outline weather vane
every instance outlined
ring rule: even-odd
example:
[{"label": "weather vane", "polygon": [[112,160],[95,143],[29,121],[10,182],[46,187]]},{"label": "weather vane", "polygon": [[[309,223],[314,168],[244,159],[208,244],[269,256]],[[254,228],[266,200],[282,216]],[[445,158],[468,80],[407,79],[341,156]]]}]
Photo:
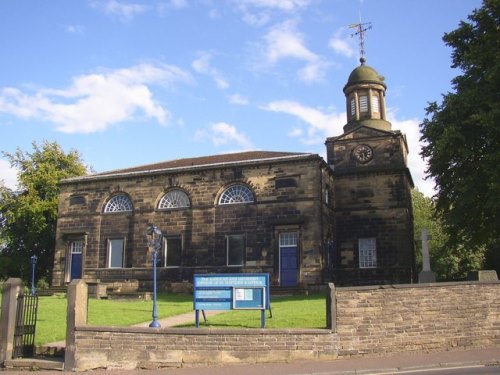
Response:
[{"label": "weather vane", "polygon": [[356,33],[355,31],[351,36],[352,37],[359,36],[360,57],[360,61],[362,64],[366,61],[365,57],[364,40],[366,31],[372,29],[372,25],[371,22],[363,23],[358,23],[349,25],[349,28],[356,29]]}]

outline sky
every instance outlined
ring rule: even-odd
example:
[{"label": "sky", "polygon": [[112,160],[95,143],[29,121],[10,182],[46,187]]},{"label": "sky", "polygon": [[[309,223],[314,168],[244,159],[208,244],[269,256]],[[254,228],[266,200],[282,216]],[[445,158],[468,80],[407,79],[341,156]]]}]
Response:
[{"label": "sky", "polygon": [[[344,87],[351,71],[359,65],[359,41],[350,25],[357,23],[372,23],[365,36],[366,63],[384,77],[387,85],[386,103],[393,130],[401,130],[407,137],[410,151],[409,165],[416,187],[429,197],[435,193],[433,180],[425,179],[426,163],[420,158],[419,125],[423,120],[428,102],[441,101],[442,95],[452,90],[451,80],[461,72],[450,67],[452,49],[442,42],[443,33],[452,31],[476,8],[482,6],[479,0],[74,0],[0,0],[0,151],[13,153],[18,149],[31,153],[33,142],[55,141],[67,152],[76,149],[93,172],[99,172],[176,159],[252,150],[310,152],[326,157],[325,138],[341,135],[346,121]],[[5,157],[0,154],[0,178],[8,188],[16,189],[16,173]]]}]

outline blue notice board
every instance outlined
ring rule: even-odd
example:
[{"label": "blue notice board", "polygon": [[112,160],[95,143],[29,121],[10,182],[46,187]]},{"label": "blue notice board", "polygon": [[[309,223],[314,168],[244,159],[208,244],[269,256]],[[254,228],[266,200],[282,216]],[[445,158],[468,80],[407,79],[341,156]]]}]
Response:
[{"label": "blue notice board", "polygon": [[199,310],[236,310],[240,309],[253,310],[261,310],[261,326],[265,327],[265,309],[271,310],[270,305],[269,282],[269,274],[262,274],[251,273],[247,274],[200,274],[194,275],[194,309],[196,312],[196,325],[199,326]]}]

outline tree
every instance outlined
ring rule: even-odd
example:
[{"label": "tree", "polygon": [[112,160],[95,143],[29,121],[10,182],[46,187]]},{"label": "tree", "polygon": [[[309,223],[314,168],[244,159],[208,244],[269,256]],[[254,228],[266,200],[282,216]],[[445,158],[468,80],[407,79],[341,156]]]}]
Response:
[{"label": "tree", "polygon": [[14,154],[3,152],[4,156],[10,161],[11,166],[18,169],[19,192],[15,192],[0,184],[0,278],[13,277],[22,277],[25,281],[29,279],[31,265],[29,259],[31,255],[36,255],[38,259],[36,270],[38,278],[50,278],[53,261],[57,215],[59,189],[58,184],[62,179],[74,176],[84,175],[87,171],[78,152],[72,149],[67,155],[57,143],[44,141],[40,147],[36,142],[32,142],[33,152],[29,153],[23,151],[18,148]]},{"label": "tree", "polygon": [[448,281],[462,279],[467,276],[468,271],[481,269],[484,261],[484,248],[479,248],[472,251],[461,245],[455,246],[451,246],[444,221],[431,198],[425,196],[419,191],[415,189],[412,192],[412,199],[414,219],[414,232],[416,237],[417,257],[417,269],[421,270],[421,245],[420,236],[422,229],[428,229],[429,238],[429,251],[431,263],[431,268],[437,275],[437,280]]},{"label": "tree", "polygon": [[445,222],[449,245],[456,248],[481,249],[487,248],[491,253],[499,249],[500,237],[500,177],[500,154],[498,149],[500,139],[500,0],[484,0],[481,8],[474,10],[468,18],[469,22],[462,21],[457,29],[444,35],[443,39],[452,49],[452,67],[461,69],[461,74],[452,80],[453,91],[443,95],[442,104],[432,103],[426,108],[427,114],[421,126],[422,135],[421,139],[425,144],[420,154],[428,161],[428,174],[435,180],[438,191],[436,198],[436,207]]}]

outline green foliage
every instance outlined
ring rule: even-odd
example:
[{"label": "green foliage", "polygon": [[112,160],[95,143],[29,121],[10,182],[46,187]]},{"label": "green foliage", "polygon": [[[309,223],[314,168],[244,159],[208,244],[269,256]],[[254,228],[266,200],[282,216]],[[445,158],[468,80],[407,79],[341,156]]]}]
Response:
[{"label": "green foliage", "polygon": [[500,178],[500,154],[497,149],[500,144],[500,41],[500,0],[484,0],[482,7],[476,10],[468,17],[469,22],[462,21],[457,29],[444,35],[443,41],[453,49],[452,58],[454,68],[459,68],[461,73],[452,82],[454,90],[444,95],[442,104],[430,103],[427,109],[427,117],[421,125],[422,139],[425,143],[421,153],[428,162],[428,173],[435,179],[438,189],[436,207],[446,224],[446,231],[449,236],[448,243],[458,249],[461,245],[464,249],[483,248],[498,248],[500,236]]},{"label": "green foliage", "polygon": [[468,271],[482,269],[484,258],[484,247],[469,248],[451,243],[446,230],[445,222],[437,210],[434,202],[431,198],[425,197],[422,193],[417,190],[413,190],[412,195],[414,222],[414,230],[416,237],[418,270],[422,268],[420,235],[423,229],[427,229],[430,238],[428,243],[431,263],[431,268],[437,275],[438,280],[448,281],[466,278]]},{"label": "green foliage", "polygon": [[61,179],[86,174],[86,168],[82,161],[78,152],[73,150],[66,154],[56,142],[45,142],[40,146],[33,141],[33,152],[29,153],[18,149],[14,154],[3,152],[4,156],[10,161],[11,166],[18,169],[19,191],[15,192],[0,184],[0,277],[20,277],[25,280],[30,279],[31,267],[29,259],[31,255],[37,255],[36,274],[38,278],[50,278],[50,273],[53,263],[53,256],[57,215],[59,189],[58,185]]}]

